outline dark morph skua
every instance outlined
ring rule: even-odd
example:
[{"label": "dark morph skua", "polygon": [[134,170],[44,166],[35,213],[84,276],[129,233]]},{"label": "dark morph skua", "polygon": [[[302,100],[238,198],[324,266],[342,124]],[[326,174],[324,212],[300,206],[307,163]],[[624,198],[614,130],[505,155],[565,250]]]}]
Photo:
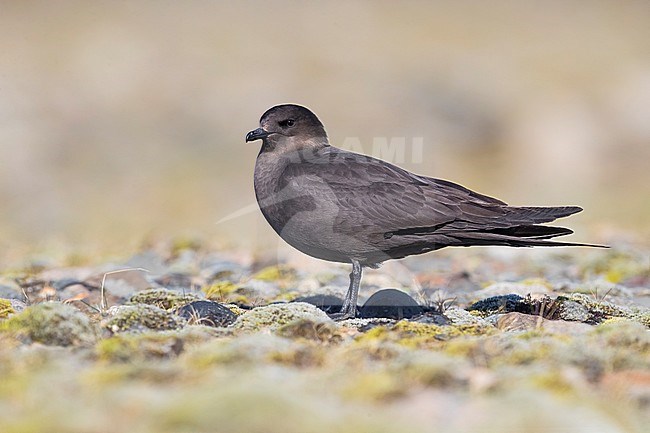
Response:
[{"label": "dark morph skua", "polygon": [[542,207],[510,206],[500,200],[477,193],[455,183],[415,174],[382,160],[340,149],[330,145],[323,125],[314,113],[302,106],[288,104],[272,107],[261,116],[260,127],[246,134],[246,142],[262,139],[262,146],[255,163],[254,184],[257,201],[264,216],[275,231],[289,244],[308,255],[325,260],[352,264],[349,287],[341,312],[334,318],[341,319],[355,317],[358,293],[363,267],[377,267],[384,261],[427,252],[450,246],[471,246],[484,245],[522,247],[545,246],[592,246],[596,245],[552,241],[548,239],[572,233],[571,229],[540,225],[582,211],[576,206]]}]

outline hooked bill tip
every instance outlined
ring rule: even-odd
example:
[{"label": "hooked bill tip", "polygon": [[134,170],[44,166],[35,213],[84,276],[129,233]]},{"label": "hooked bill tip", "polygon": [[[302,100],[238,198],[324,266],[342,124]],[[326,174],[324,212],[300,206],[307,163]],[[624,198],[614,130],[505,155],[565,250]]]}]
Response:
[{"label": "hooked bill tip", "polygon": [[258,139],[262,139],[269,135],[269,133],[262,128],[258,128],[254,130],[249,132],[248,132],[245,138],[245,142],[254,141]]}]

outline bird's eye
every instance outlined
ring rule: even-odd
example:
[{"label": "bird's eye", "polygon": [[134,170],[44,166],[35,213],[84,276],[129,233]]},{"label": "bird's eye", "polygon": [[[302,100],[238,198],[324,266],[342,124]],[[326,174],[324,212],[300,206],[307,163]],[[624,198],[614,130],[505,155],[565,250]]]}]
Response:
[{"label": "bird's eye", "polygon": [[292,127],[295,123],[296,122],[292,119],[285,119],[287,120],[279,121],[278,124],[279,126],[284,127]]}]

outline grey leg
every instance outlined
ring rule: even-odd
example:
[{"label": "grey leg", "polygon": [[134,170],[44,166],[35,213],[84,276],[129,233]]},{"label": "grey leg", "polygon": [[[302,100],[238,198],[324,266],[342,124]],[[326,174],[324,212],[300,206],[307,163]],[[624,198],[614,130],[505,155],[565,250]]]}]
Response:
[{"label": "grey leg", "polygon": [[330,316],[335,320],[342,320],[356,317],[357,302],[360,283],[362,272],[362,265],[357,261],[352,259],[352,271],[350,274],[350,284],[340,313],[334,314]]}]

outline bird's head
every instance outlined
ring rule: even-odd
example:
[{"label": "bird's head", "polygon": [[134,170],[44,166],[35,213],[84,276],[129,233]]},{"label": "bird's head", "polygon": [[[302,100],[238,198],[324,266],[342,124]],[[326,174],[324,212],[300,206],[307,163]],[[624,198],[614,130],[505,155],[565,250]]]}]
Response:
[{"label": "bird's head", "polygon": [[327,135],[323,126],[317,116],[308,109],[302,106],[291,104],[273,106],[263,114],[260,120],[260,127],[246,134],[246,142],[263,139],[263,148],[267,147],[272,150],[276,149],[284,151],[294,151],[313,146],[318,147],[328,145]]}]

